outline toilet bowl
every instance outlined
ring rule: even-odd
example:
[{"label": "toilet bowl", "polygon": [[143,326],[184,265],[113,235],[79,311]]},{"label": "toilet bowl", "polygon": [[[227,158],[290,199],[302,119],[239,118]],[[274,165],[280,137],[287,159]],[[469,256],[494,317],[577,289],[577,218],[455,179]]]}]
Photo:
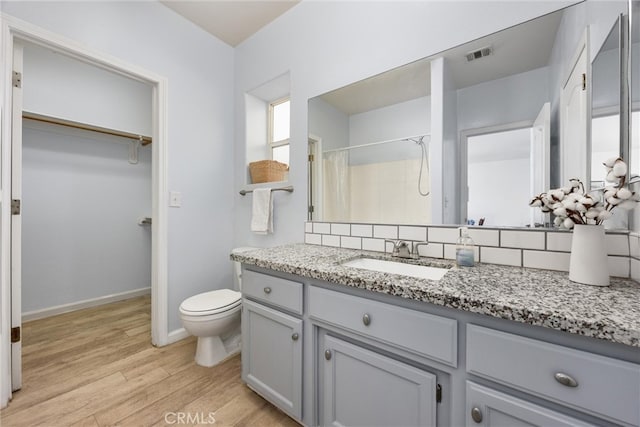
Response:
[{"label": "toilet bowl", "polygon": [[[240,318],[241,306],[241,293],[235,290],[227,289],[220,289],[195,295],[184,300],[179,309],[183,326],[187,332],[197,337],[197,345],[195,357],[195,361],[198,365],[208,367],[214,366],[227,357],[239,351]],[[234,285],[238,290],[241,286],[240,263],[234,262]],[[242,253],[256,248],[240,248],[232,250],[232,253]]]}]

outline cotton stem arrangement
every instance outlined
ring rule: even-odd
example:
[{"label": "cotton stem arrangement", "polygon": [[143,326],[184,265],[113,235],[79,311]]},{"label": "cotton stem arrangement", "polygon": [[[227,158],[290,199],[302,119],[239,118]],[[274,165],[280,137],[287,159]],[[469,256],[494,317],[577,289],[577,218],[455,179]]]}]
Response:
[{"label": "cotton stem arrangement", "polygon": [[572,229],[576,224],[599,225],[613,216],[612,211],[616,208],[627,210],[632,210],[640,199],[640,194],[631,191],[626,186],[627,164],[620,158],[612,158],[603,163],[607,171],[606,182],[611,183],[602,189],[602,194],[594,192],[589,194],[585,190],[584,184],[578,179],[571,179],[568,186],[550,190],[534,197],[528,204],[532,207],[539,207],[543,213],[554,213],[554,225],[561,228]]}]

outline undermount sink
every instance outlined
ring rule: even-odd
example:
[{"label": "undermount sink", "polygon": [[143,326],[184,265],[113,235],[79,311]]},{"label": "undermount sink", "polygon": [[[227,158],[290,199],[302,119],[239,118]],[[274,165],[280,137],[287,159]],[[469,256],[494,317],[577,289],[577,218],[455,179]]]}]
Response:
[{"label": "undermount sink", "polygon": [[342,266],[350,267],[367,270],[402,275],[431,280],[440,280],[446,273],[450,269],[446,268],[418,265],[410,264],[399,262],[383,260],[372,258],[357,258],[341,263]]}]

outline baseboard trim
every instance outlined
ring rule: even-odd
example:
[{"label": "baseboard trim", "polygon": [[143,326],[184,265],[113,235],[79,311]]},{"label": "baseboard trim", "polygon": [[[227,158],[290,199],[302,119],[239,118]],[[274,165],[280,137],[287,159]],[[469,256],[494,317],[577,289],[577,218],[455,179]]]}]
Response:
[{"label": "baseboard trim", "polygon": [[56,315],[111,303],[149,294],[151,293],[151,287],[147,287],[129,291],[80,301],[28,312],[24,312],[22,315],[22,322],[25,322],[50,317]]},{"label": "baseboard trim", "polygon": [[171,344],[186,338],[190,336],[190,335],[184,328],[180,328],[173,331],[168,334],[168,340],[167,344]]}]

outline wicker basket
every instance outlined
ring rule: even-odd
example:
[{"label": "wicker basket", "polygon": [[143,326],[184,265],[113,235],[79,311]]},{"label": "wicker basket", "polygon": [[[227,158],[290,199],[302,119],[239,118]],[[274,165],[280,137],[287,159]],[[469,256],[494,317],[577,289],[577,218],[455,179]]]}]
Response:
[{"label": "wicker basket", "polygon": [[287,164],[272,160],[261,160],[263,161],[251,162],[249,165],[252,183],[259,183],[279,181],[285,180],[285,174],[289,168]]}]

